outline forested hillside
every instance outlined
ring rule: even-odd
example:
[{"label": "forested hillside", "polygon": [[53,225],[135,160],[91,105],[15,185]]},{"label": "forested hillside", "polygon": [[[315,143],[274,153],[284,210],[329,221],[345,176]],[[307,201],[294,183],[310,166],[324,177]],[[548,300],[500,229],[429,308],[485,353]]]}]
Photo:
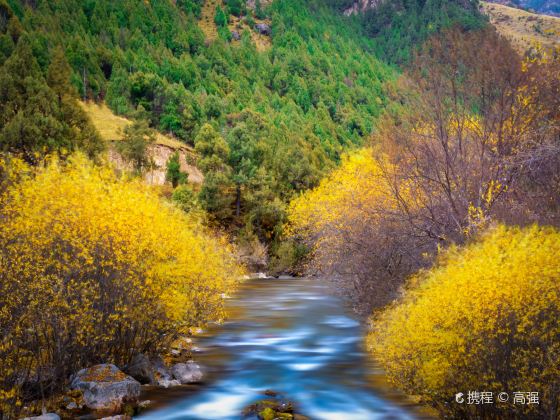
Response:
[{"label": "forested hillside", "polygon": [[454,0],[383,0],[376,3],[376,7],[371,7],[365,11],[360,19],[366,33],[376,41],[375,53],[380,57],[390,62],[400,64],[410,64],[411,54],[430,36],[437,34],[444,29],[456,26],[468,31],[482,29],[487,23],[486,18],[479,12],[479,2],[475,0],[458,1]]},{"label": "forested hillside", "polygon": [[[219,31],[221,37],[208,43],[199,27],[200,3],[187,1],[84,1],[73,0],[27,2],[11,0],[1,6],[2,55],[3,70],[12,80],[5,83],[18,84],[27,74],[9,69],[16,61],[27,60],[24,66],[46,75],[57,47],[64,46],[64,57],[71,66],[70,78],[79,96],[86,100],[103,101],[117,114],[147,119],[150,126],[193,146],[198,142],[202,167],[208,174],[200,196],[203,205],[224,225],[246,226],[263,240],[273,239],[284,217],[284,204],[294,193],[316,185],[323,174],[338,161],[341,152],[361,143],[363,138],[371,133],[376,119],[389,102],[386,85],[392,81],[394,72],[371,54],[374,44],[361,34],[360,27],[316,3],[296,0],[277,2],[258,14],[272,19],[272,47],[265,53],[258,52],[246,29],[240,43],[230,44],[228,31]],[[235,9],[230,5],[221,12],[230,16],[229,10],[250,21],[256,13],[245,8]],[[4,129],[2,143],[4,149],[12,147]],[[3,90],[3,103],[12,99],[7,85]],[[34,76],[45,89],[49,80]],[[47,134],[39,129],[37,143]],[[63,146],[49,142],[50,151]]]}]

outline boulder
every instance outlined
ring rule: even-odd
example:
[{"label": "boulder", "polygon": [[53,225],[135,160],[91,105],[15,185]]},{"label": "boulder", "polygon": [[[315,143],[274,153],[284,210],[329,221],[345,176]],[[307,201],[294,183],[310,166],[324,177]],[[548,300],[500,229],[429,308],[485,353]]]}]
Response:
[{"label": "boulder", "polygon": [[152,403],[152,401],[150,400],[143,400],[145,401],[141,401],[138,405],[138,408],[143,409],[145,409],[149,407]]},{"label": "boulder", "polygon": [[178,380],[174,379],[171,373],[161,358],[156,358],[153,362],[155,384],[161,387],[166,388],[172,387],[180,385],[180,383]]},{"label": "boulder", "polygon": [[186,363],[178,363],[172,366],[171,370],[172,376],[182,384],[195,383],[201,381],[203,377],[203,373],[201,368],[198,364],[193,361],[189,361]]},{"label": "boulder", "polygon": [[231,31],[232,39],[238,41],[241,39],[241,36],[238,31]]},{"label": "boulder", "polygon": [[54,413],[46,413],[48,414],[43,414],[39,416],[31,417],[26,417],[21,420],[60,420],[60,416]]},{"label": "boulder", "polygon": [[92,367],[80,370],[73,378],[71,382],[71,389],[78,389],[82,391],[85,405],[90,409],[108,411],[112,413],[116,413],[120,411],[123,405],[123,402],[136,401],[140,395],[141,389],[141,384],[132,377],[127,375],[120,370],[113,364],[101,364]]},{"label": "boulder", "polygon": [[135,356],[129,364],[125,367],[125,372],[131,376],[142,384],[151,384],[155,383],[154,369],[150,360],[145,354],[140,353]]},{"label": "boulder", "polygon": [[271,34],[271,29],[270,25],[263,23],[259,23],[255,25],[256,30],[260,33],[260,34],[270,36]]},{"label": "boulder", "polygon": [[79,408],[77,403],[72,401],[73,402],[68,403],[68,406],[67,404],[66,409],[72,411],[70,410],[75,410]]}]

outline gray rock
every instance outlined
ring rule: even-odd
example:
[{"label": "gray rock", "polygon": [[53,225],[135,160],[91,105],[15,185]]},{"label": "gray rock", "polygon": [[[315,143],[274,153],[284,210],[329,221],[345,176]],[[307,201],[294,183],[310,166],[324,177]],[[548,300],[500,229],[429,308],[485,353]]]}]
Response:
[{"label": "gray rock", "polygon": [[139,397],[141,390],[141,384],[133,378],[120,371],[114,364],[101,364],[92,367],[80,370],[73,378],[71,384],[71,389],[78,389],[82,391],[85,404],[88,408],[96,410],[106,410],[114,413],[120,411],[124,400],[129,401],[134,401]]},{"label": "gray rock", "polygon": [[145,401],[141,401],[138,405],[139,408],[144,409],[148,407],[152,404],[152,401],[150,400],[143,400]]},{"label": "gray rock", "polygon": [[114,415],[116,416],[105,417],[99,420],[129,420],[133,419],[129,416],[127,415]]},{"label": "gray rock", "polygon": [[241,36],[238,31],[231,31],[232,39],[239,41],[241,38]]},{"label": "gray rock", "polygon": [[156,358],[158,359],[153,360],[154,376],[155,380],[155,384],[161,387],[166,388],[172,387],[180,385],[179,381],[174,379],[171,373],[161,358]]},{"label": "gray rock", "polygon": [[78,407],[77,403],[73,402],[70,402],[66,407],[67,410],[74,410],[78,408]]},{"label": "gray rock", "polygon": [[39,416],[31,417],[26,417],[23,419],[21,420],[60,420],[60,416],[54,413],[46,413],[48,414],[43,414]]},{"label": "gray rock", "polygon": [[270,25],[262,23],[260,23],[255,25],[256,30],[261,34],[264,35],[270,36],[271,34],[271,29]]},{"label": "gray rock", "polygon": [[201,368],[198,364],[193,361],[189,361],[186,363],[178,363],[172,366],[171,370],[172,376],[182,384],[193,383],[200,382],[203,377],[203,373]]},{"label": "gray rock", "polygon": [[154,369],[150,360],[145,354],[137,354],[132,360],[125,368],[125,372],[131,376],[142,384],[151,384],[155,383]]}]

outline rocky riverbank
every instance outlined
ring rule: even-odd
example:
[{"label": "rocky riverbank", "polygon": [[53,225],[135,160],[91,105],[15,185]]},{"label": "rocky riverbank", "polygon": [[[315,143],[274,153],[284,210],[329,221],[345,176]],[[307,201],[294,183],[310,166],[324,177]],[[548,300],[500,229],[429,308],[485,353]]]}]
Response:
[{"label": "rocky riverbank", "polygon": [[32,416],[32,404],[24,410],[27,414],[26,420],[97,419],[125,420],[139,414],[150,406],[152,402],[141,398],[144,388],[169,388],[201,382],[205,376],[201,366],[193,360],[192,355],[194,350],[192,338],[188,336],[182,336],[173,342],[169,349],[157,356],[140,353],[134,356],[128,365],[119,366],[109,363],[100,364],[82,369],[69,378],[69,385],[63,394],[51,397],[46,405],[53,412]]}]

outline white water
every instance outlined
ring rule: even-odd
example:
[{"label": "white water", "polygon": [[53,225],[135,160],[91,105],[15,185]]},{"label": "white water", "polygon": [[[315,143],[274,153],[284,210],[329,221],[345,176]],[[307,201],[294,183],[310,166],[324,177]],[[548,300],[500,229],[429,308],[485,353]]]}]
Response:
[{"label": "white water", "polygon": [[207,336],[196,341],[202,351],[196,358],[207,369],[208,383],[196,388],[189,394],[163,408],[151,412],[140,417],[145,420],[212,419],[241,419],[243,408],[252,403],[267,398],[262,394],[266,390],[274,390],[295,403],[298,411],[312,419],[339,420],[407,419],[416,417],[404,401],[394,398],[388,399],[388,387],[383,388],[370,379],[376,375],[375,368],[362,350],[363,327],[344,307],[340,299],[330,294],[326,285],[315,279],[261,279],[248,281],[239,293],[228,302],[231,315],[228,322],[209,331]]}]

